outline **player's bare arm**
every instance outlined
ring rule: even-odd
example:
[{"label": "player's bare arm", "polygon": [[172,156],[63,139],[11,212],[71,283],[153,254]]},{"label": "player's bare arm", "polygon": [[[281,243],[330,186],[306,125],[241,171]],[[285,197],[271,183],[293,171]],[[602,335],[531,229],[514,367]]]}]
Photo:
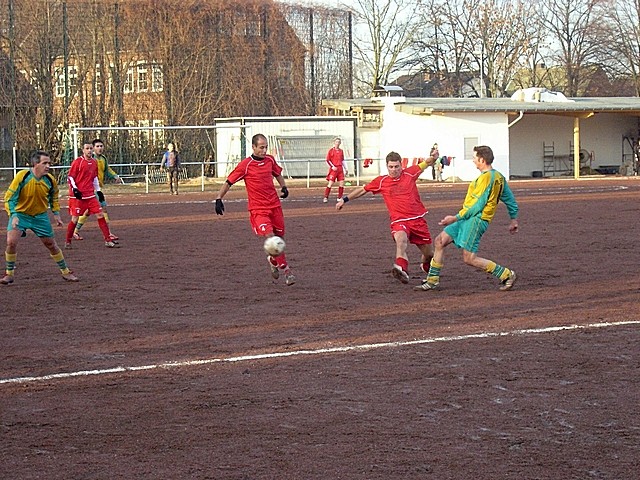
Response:
[{"label": "player's bare arm", "polygon": [[337,201],[336,206],[336,210],[338,211],[342,209],[345,203],[352,200],[359,198],[367,193],[363,186],[359,188],[346,195]]}]

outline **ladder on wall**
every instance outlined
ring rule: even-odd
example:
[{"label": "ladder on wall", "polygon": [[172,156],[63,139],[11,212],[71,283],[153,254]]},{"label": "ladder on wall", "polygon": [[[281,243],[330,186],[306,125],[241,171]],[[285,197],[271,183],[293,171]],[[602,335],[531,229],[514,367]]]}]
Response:
[{"label": "ladder on wall", "polygon": [[555,171],[555,149],[554,142],[550,143],[543,142],[543,176],[553,176]]}]

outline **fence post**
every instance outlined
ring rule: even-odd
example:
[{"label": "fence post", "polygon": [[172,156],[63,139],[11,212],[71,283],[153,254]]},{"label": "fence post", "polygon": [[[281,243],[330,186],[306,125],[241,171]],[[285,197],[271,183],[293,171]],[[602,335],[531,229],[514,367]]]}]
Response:
[{"label": "fence post", "polygon": [[311,188],[310,187],[310,160],[307,160],[307,189]]},{"label": "fence post", "polygon": [[15,179],[15,177],[17,173],[17,149],[15,144],[14,144],[12,149],[13,163],[13,176]]},{"label": "fence post", "polygon": [[149,193],[149,180],[150,182],[149,175],[149,164],[146,164],[145,167],[145,193]]},{"label": "fence post", "polygon": [[201,165],[201,191],[204,192],[205,190],[205,167],[204,160]]}]

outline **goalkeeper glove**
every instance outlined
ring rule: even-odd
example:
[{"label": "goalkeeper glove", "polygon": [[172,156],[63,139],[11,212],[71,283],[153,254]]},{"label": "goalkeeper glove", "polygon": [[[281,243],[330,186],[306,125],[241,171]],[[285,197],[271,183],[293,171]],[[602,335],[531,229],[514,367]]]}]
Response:
[{"label": "goalkeeper glove", "polygon": [[105,202],[105,198],[103,192],[99,191],[97,191],[96,194],[100,203]]},{"label": "goalkeeper glove", "polygon": [[217,215],[223,215],[224,213],[224,205],[222,199],[216,199],[215,202],[215,210]]},{"label": "goalkeeper glove", "polygon": [[82,199],[82,194],[77,188],[73,188],[73,191],[72,189],[75,198],[78,199]]},{"label": "goalkeeper glove", "polygon": [[288,188],[285,186],[284,185],[281,189],[282,194],[280,197],[280,198],[285,199],[288,197],[289,193]]}]

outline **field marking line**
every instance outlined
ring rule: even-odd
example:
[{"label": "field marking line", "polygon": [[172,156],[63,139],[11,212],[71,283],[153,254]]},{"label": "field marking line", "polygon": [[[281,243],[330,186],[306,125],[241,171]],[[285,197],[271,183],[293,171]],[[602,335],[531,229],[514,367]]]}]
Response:
[{"label": "field marking line", "polygon": [[365,351],[386,348],[392,348],[441,342],[448,342],[475,339],[528,335],[564,331],[581,330],[632,325],[640,325],[640,320],[630,320],[632,321],[604,322],[587,324],[521,329],[503,332],[489,332],[441,337],[435,337],[420,339],[334,347],[328,347],[309,350],[297,350],[285,352],[276,352],[230,357],[226,357],[196,360],[168,362],[156,364],[137,366],[122,366],[104,369],[57,373],[39,376],[19,377],[0,379],[0,384],[22,384],[50,380],[128,372],[205,365],[219,363],[230,363],[308,355],[316,355],[357,351]]}]

